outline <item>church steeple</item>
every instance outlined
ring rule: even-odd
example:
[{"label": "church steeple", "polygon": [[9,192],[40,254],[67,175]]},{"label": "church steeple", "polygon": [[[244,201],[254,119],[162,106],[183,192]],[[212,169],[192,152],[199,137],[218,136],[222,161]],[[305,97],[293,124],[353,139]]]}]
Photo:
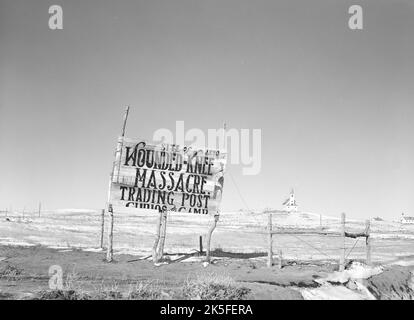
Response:
[{"label": "church steeple", "polygon": [[285,201],[283,204],[285,206],[285,210],[289,212],[296,211],[294,212],[298,211],[298,206],[296,202],[294,189],[292,188],[288,199],[286,200]]}]

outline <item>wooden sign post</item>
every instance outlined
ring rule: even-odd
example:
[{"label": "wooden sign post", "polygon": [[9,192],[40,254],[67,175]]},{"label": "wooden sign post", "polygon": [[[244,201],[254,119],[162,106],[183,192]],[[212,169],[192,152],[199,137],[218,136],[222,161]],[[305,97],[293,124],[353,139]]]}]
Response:
[{"label": "wooden sign post", "polygon": [[113,209],[111,204],[108,205],[109,220],[109,224],[108,241],[107,255],[106,258],[107,262],[112,262],[113,260],[113,230],[114,220]]},{"label": "wooden sign post", "polygon": [[[111,196],[112,182],[114,178],[115,172],[115,161],[112,167],[112,171],[110,177],[108,195],[108,201],[107,205],[109,216],[109,222],[108,245],[107,254],[106,258],[107,262],[113,262],[113,230],[114,218],[113,207],[111,203]],[[119,179],[120,164],[120,160],[122,155],[123,139],[125,135],[126,124],[129,112],[129,106],[126,106],[121,134],[121,139],[118,139],[117,147],[116,152],[116,159],[119,159],[119,163],[117,175],[117,179]]]},{"label": "wooden sign post", "polygon": [[207,237],[206,242],[207,240],[206,247],[206,262],[210,262],[211,240],[212,234],[216,227],[219,219],[219,214],[214,215],[214,219],[213,223],[210,228],[207,234]]},{"label": "wooden sign post", "polygon": [[157,261],[162,260],[164,253],[164,248],[166,236],[167,221],[167,217],[168,211],[166,210],[162,210],[161,219],[161,229],[159,242],[157,250]]},{"label": "wooden sign post", "polygon": [[[219,209],[217,209],[217,211],[215,215],[214,216],[214,220],[207,234],[206,245],[206,262],[210,263],[211,257],[210,255],[211,251],[211,240],[213,232],[215,229],[219,220]],[[226,150],[226,137],[227,139],[226,131],[227,125],[225,121],[223,124],[222,150]],[[218,179],[220,185],[220,197],[221,197],[223,189],[224,177],[224,169],[223,167],[222,177]],[[221,183],[220,181],[221,178]]]},{"label": "wooden sign post", "polygon": [[163,258],[166,235],[168,212],[167,210],[159,210],[159,215],[158,220],[156,226],[156,234],[152,252],[152,256],[153,260],[154,263],[158,263]]},{"label": "wooden sign post", "polygon": [[152,252],[152,258],[154,263],[157,263],[158,261],[158,247],[160,239],[160,236],[162,224],[162,220],[163,214],[162,210],[159,210],[159,216],[157,220],[156,229],[155,239]]}]

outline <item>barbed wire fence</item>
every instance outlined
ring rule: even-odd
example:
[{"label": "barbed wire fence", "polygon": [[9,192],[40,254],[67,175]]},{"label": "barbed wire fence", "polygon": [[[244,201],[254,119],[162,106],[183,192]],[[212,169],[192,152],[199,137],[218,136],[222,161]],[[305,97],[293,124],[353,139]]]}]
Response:
[{"label": "barbed wire fence", "polygon": [[[362,237],[353,238],[343,237],[341,233],[342,221],[331,221],[335,218],[324,218],[319,226],[316,224],[317,218],[313,217],[313,222],[303,230],[303,226],[286,223],[285,225],[279,224],[287,217],[296,213],[279,212],[273,214],[278,218],[275,222],[276,231],[289,231],[289,233],[274,233],[272,237],[274,241],[275,254],[276,258],[282,252],[286,263],[292,263],[296,261],[312,260],[327,260],[337,264],[342,254],[344,264],[349,260],[365,260],[367,247],[366,240]],[[237,184],[230,170],[228,175],[243,206],[245,212],[221,215],[216,231],[225,235],[215,236],[214,240],[223,251],[245,252],[256,253],[262,257],[266,256],[268,248],[266,241],[268,237],[267,220],[268,212],[253,212],[248,202],[243,195],[243,191]],[[407,239],[400,238],[391,232],[388,240],[377,236],[384,232],[372,229],[376,229],[376,221],[372,218],[370,237],[371,255],[379,261],[379,255],[392,258],[398,255],[405,255],[414,254],[414,229],[401,229],[403,233],[407,235]],[[40,215],[37,208],[22,208],[18,209],[7,208],[0,210],[0,214],[7,218],[14,217],[18,219],[37,219]],[[168,214],[168,225],[182,229],[188,229],[184,242],[189,238],[192,231],[193,225],[186,225],[183,219],[176,218],[174,214]],[[361,222],[351,220],[346,222],[346,232],[363,235],[366,231]],[[127,219],[123,222],[123,216],[116,217],[123,224],[117,230],[119,235],[127,228],[131,229],[130,234],[134,232],[128,225],[132,220]],[[100,247],[104,247],[101,234],[100,233]],[[191,243],[198,244],[198,234],[196,239]],[[101,223],[100,213],[97,217]],[[307,235],[306,231],[313,231]],[[232,247],[232,242],[237,244]]]},{"label": "barbed wire fence", "polygon": [[[413,238],[405,242],[405,238],[399,241],[396,239],[383,239],[374,237],[382,234],[371,230],[375,225],[375,219],[367,220],[365,227],[358,221],[322,221],[322,217],[320,226],[309,226],[304,230],[303,226],[277,226],[280,233],[277,231],[272,234],[272,238],[276,241],[275,247],[278,251],[277,256],[282,254],[289,256],[289,251],[296,252],[296,257],[292,255],[296,260],[300,260],[301,256],[309,256],[312,252],[316,253],[317,259],[328,260],[340,264],[340,268],[344,268],[348,260],[358,260],[371,264],[372,255],[373,251],[379,255],[395,256],[399,253],[410,253],[414,253],[414,229],[408,232]],[[260,226],[258,230],[240,223],[231,225],[219,225],[217,230],[231,232],[240,229],[251,238],[254,234],[258,234],[262,236],[263,244],[263,249],[267,249],[268,256],[272,256],[273,261],[273,250],[266,247],[266,234],[269,232],[265,217],[269,213],[265,212],[259,213],[254,213],[250,208],[235,180],[230,170],[227,172],[244,207],[255,222],[255,226]],[[276,210],[275,214],[286,215],[294,215],[295,213],[290,213]],[[278,241],[281,237],[293,239],[292,243],[290,240]],[[242,219],[246,219],[245,214]],[[278,259],[282,259],[281,255]]]}]

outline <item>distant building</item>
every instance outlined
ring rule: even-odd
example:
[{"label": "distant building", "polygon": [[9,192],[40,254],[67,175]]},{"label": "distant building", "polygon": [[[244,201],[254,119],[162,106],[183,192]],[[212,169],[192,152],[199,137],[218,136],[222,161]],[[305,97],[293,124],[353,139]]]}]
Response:
[{"label": "distant building", "polygon": [[414,216],[405,216],[404,213],[402,213],[400,221],[403,224],[414,224]]},{"label": "distant building", "polygon": [[284,201],[283,204],[285,207],[284,209],[289,212],[297,212],[298,210],[298,206],[295,199],[295,194],[293,189],[292,188],[289,198]]}]

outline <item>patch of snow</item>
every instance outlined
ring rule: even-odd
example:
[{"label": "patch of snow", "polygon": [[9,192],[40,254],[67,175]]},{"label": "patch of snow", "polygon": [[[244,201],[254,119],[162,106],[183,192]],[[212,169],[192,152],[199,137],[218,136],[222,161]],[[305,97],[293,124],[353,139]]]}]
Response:
[{"label": "patch of snow", "polygon": [[354,262],[349,269],[345,270],[341,272],[337,271],[330,274],[325,278],[321,279],[318,279],[318,281],[325,282],[325,281],[333,283],[345,283],[352,279],[352,280],[359,279],[357,280],[363,279],[367,279],[373,275],[377,275],[383,272],[383,267],[381,266],[374,267],[370,267],[362,263]]},{"label": "patch of snow", "polygon": [[321,286],[317,288],[309,289],[302,289],[301,292],[302,295],[305,300],[372,300],[372,296],[369,296],[362,292],[351,290],[344,286],[336,286],[326,283]]},{"label": "patch of snow", "polygon": [[105,251],[101,248],[83,248],[82,251],[91,252],[102,252]]},{"label": "patch of snow", "polygon": [[47,246],[47,248],[58,250],[63,250],[68,249],[73,250],[68,246],[55,246],[57,245],[53,246],[53,245],[51,246]]},{"label": "patch of snow", "polygon": [[154,263],[154,266],[158,267],[164,265],[168,264],[168,262],[161,262],[159,263]]},{"label": "patch of snow", "polygon": [[19,246],[23,246],[30,247],[35,246],[35,244],[10,238],[1,238],[0,241],[0,245]]},{"label": "patch of snow", "polygon": [[315,300],[375,300],[375,298],[362,283],[362,279],[367,279],[375,275],[382,273],[384,269],[383,266],[371,267],[359,262],[354,262],[348,269],[341,272],[334,272],[328,275],[324,278],[316,279],[315,281],[322,285],[320,287],[312,289],[303,289],[301,292],[304,299]]},{"label": "patch of snow", "polygon": [[97,210],[85,209],[80,209],[71,208],[67,209],[58,209],[53,211],[53,212],[61,214],[79,213],[97,213]]},{"label": "patch of snow", "polygon": [[395,261],[391,263],[393,265],[397,265],[406,267],[413,266],[414,266],[414,260],[397,260],[399,261]]},{"label": "patch of snow", "polygon": [[384,234],[378,233],[374,233],[373,235],[372,233],[372,238],[377,239],[414,239],[414,234],[408,234],[400,233],[388,234],[390,233]]}]

